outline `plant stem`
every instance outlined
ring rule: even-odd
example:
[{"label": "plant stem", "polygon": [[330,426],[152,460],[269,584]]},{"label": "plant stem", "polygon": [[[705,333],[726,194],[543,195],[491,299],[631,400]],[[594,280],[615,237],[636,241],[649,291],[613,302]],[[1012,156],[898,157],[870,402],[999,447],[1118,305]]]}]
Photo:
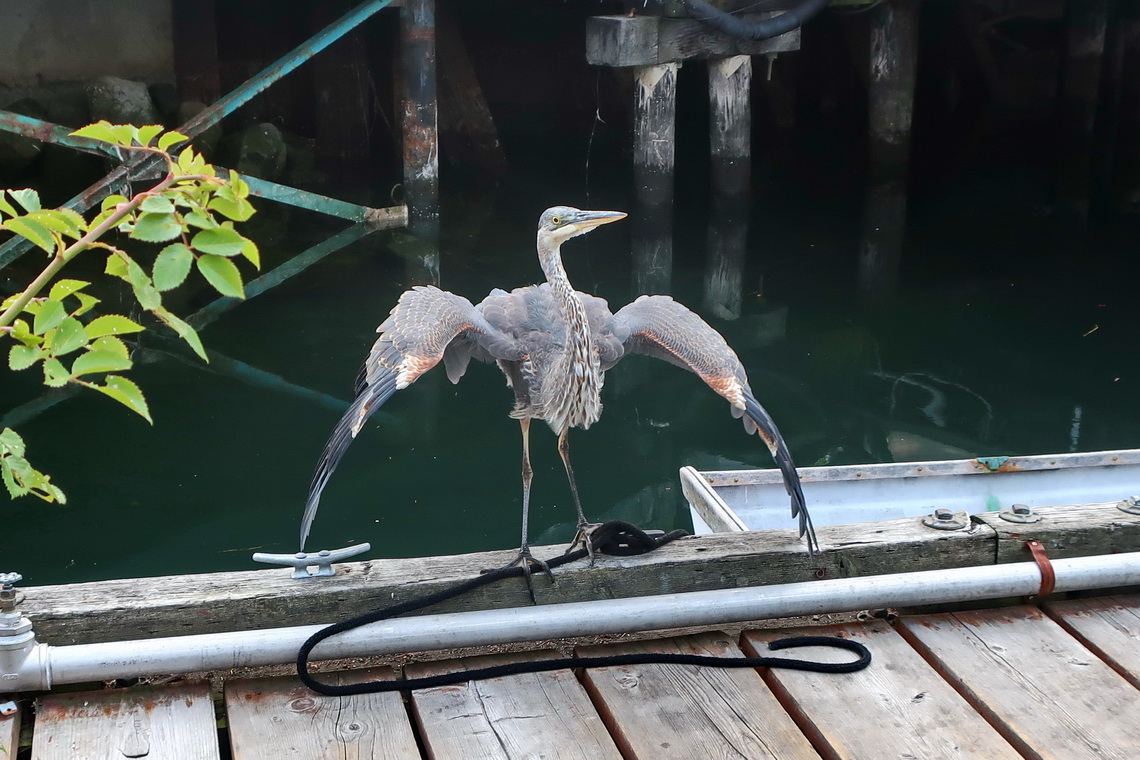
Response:
[{"label": "plant stem", "polygon": [[137,208],[145,198],[156,192],[161,192],[171,185],[176,179],[169,174],[164,180],[150,190],[136,195],[125,203],[121,204],[113,214],[65,249],[57,252],[47,266],[0,316],[0,328],[10,325],[26,306],[59,271],[65,265],[78,254],[89,247],[110,230],[117,226],[122,219]]}]

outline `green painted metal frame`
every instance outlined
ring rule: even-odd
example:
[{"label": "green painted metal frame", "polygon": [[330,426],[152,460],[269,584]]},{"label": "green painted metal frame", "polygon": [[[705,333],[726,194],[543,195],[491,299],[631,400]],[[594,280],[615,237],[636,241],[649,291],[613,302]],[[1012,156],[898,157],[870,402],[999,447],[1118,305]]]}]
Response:
[{"label": "green painted metal frame", "polygon": [[[368,0],[350,11],[211,106],[205,109],[177,129],[193,138],[215,124],[379,11],[392,4],[393,0]],[[373,221],[369,217],[383,211],[354,205],[258,179],[260,196],[354,221]],[[135,180],[150,176],[159,169],[159,160],[154,155],[127,160],[103,178],[67,202],[66,206],[80,212],[86,211],[116,189]],[[0,129],[73,148],[121,158],[113,148],[107,150],[94,141],[72,137],[67,128],[8,112],[0,112]],[[28,250],[31,243],[18,237],[0,247],[0,270]]]}]

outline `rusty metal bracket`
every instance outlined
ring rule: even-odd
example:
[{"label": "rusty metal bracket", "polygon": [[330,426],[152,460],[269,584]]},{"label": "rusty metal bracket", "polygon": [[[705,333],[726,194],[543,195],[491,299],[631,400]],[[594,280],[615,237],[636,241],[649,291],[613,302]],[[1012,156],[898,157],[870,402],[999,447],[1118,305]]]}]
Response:
[{"label": "rusty metal bracket", "polygon": [[950,531],[951,530],[962,530],[967,528],[970,524],[970,520],[965,511],[953,512],[955,511],[945,508],[937,508],[929,515],[922,520],[924,525],[933,529]]},{"label": "rusty metal bracket", "polygon": [[1047,596],[1054,592],[1056,578],[1054,569],[1040,541],[1036,540],[1030,540],[1025,543],[1039,568],[1041,575],[1041,584],[1035,596],[1040,597]]},{"label": "rusty metal bracket", "polygon": [[1012,523],[1027,524],[1035,523],[1041,521],[1042,517],[1025,504],[1014,504],[1010,509],[999,512],[999,517],[1004,520]]}]

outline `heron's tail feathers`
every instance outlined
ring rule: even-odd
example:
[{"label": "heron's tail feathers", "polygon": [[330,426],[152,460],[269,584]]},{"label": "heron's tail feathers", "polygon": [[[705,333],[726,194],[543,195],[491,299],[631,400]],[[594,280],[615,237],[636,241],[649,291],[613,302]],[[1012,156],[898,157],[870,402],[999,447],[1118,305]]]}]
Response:
[{"label": "heron's tail feathers", "polygon": [[396,390],[396,376],[394,372],[390,372],[373,384],[362,387],[358,396],[336,425],[318,461],[310,487],[300,529],[300,549],[304,552],[304,545],[319,505],[321,494],[348,447],[369,417],[385,403]]},{"label": "heron's tail feathers", "polygon": [[820,549],[802,490],[800,480],[789,450],[773,419],[747,388],[744,393],[746,415],[756,426],[760,435],[768,447],[778,468],[782,473],[786,490],[790,497],[792,518],[799,518],[799,535],[802,539],[806,534],[809,555],[814,555]]}]

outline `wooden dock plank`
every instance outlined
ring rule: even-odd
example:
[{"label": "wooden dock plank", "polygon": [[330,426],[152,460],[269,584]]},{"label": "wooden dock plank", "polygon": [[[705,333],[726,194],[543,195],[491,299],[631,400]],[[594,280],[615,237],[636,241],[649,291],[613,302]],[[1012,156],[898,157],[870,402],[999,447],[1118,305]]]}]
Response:
[{"label": "wooden dock plank", "polygon": [[[234,680],[226,683],[225,696],[232,756],[236,760],[259,760],[263,758],[310,760],[417,760],[421,757],[401,693],[395,692],[329,698],[312,692],[294,676]],[[396,678],[390,668],[320,674],[321,681],[340,684]]]},{"label": "wooden dock plank", "polygon": [[1108,596],[1045,603],[1044,609],[1050,616],[1135,686],[1140,689],[1140,595]]},{"label": "wooden dock plank", "polygon": [[1029,757],[1074,760],[1081,758],[1135,758],[1140,744],[1140,722],[1124,717],[1140,714],[1140,692],[1036,607],[1020,607],[919,616],[900,619],[899,628],[924,655],[1012,744]]},{"label": "wooden dock plank", "polygon": [[[819,757],[754,669],[730,669],[682,665],[652,664],[591,669],[585,672],[584,682],[626,758],[653,760],[660,758],[710,758],[719,757],[790,760]],[[679,652],[730,657],[743,656],[736,644],[726,634],[712,633],[680,638],[579,648],[579,655],[588,656],[648,652]]]},{"label": "wooden dock plank", "polygon": [[75,693],[45,697],[37,702],[35,729],[31,756],[32,760],[105,760],[145,757],[149,760],[219,760],[220,756],[214,708],[208,683],[177,683],[172,685]]},{"label": "wooden dock plank", "polygon": [[[570,669],[541,673],[523,674],[413,691],[412,704],[430,758],[472,760],[479,758],[537,758],[570,760],[592,758],[619,760],[621,756],[584,689]],[[406,678],[416,678],[516,661],[547,659],[562,656],[552,651],[539,651],[410,665],[405,670]]]},{"label": "wooden dock plank", "polygon": [[[0,760],[15,760],[19,747],[19,741],[21,721],[21,713],[18,707],[15,711],[6,715],[0,714]],[[0,694],[0,704],[15,698]]]},{"label": "wooden dock plank", "polygon": [[792,630],[747,630],[742,637],[743,649],[752,656],[781,656],[828,662],[850,661],[853,654],[828,647],[808,647],[772,652],[766,644],[771,641],[797,635],[836,636],[861,642],[871,650],[874,659],[868,668],[851,674],[831,674],[779,669],[763,669],[762,676],[809,737],[829,757],[865,760],[908,758],[975,758],[1016,760],[1022,756],[990,725],[885,621]]}]

